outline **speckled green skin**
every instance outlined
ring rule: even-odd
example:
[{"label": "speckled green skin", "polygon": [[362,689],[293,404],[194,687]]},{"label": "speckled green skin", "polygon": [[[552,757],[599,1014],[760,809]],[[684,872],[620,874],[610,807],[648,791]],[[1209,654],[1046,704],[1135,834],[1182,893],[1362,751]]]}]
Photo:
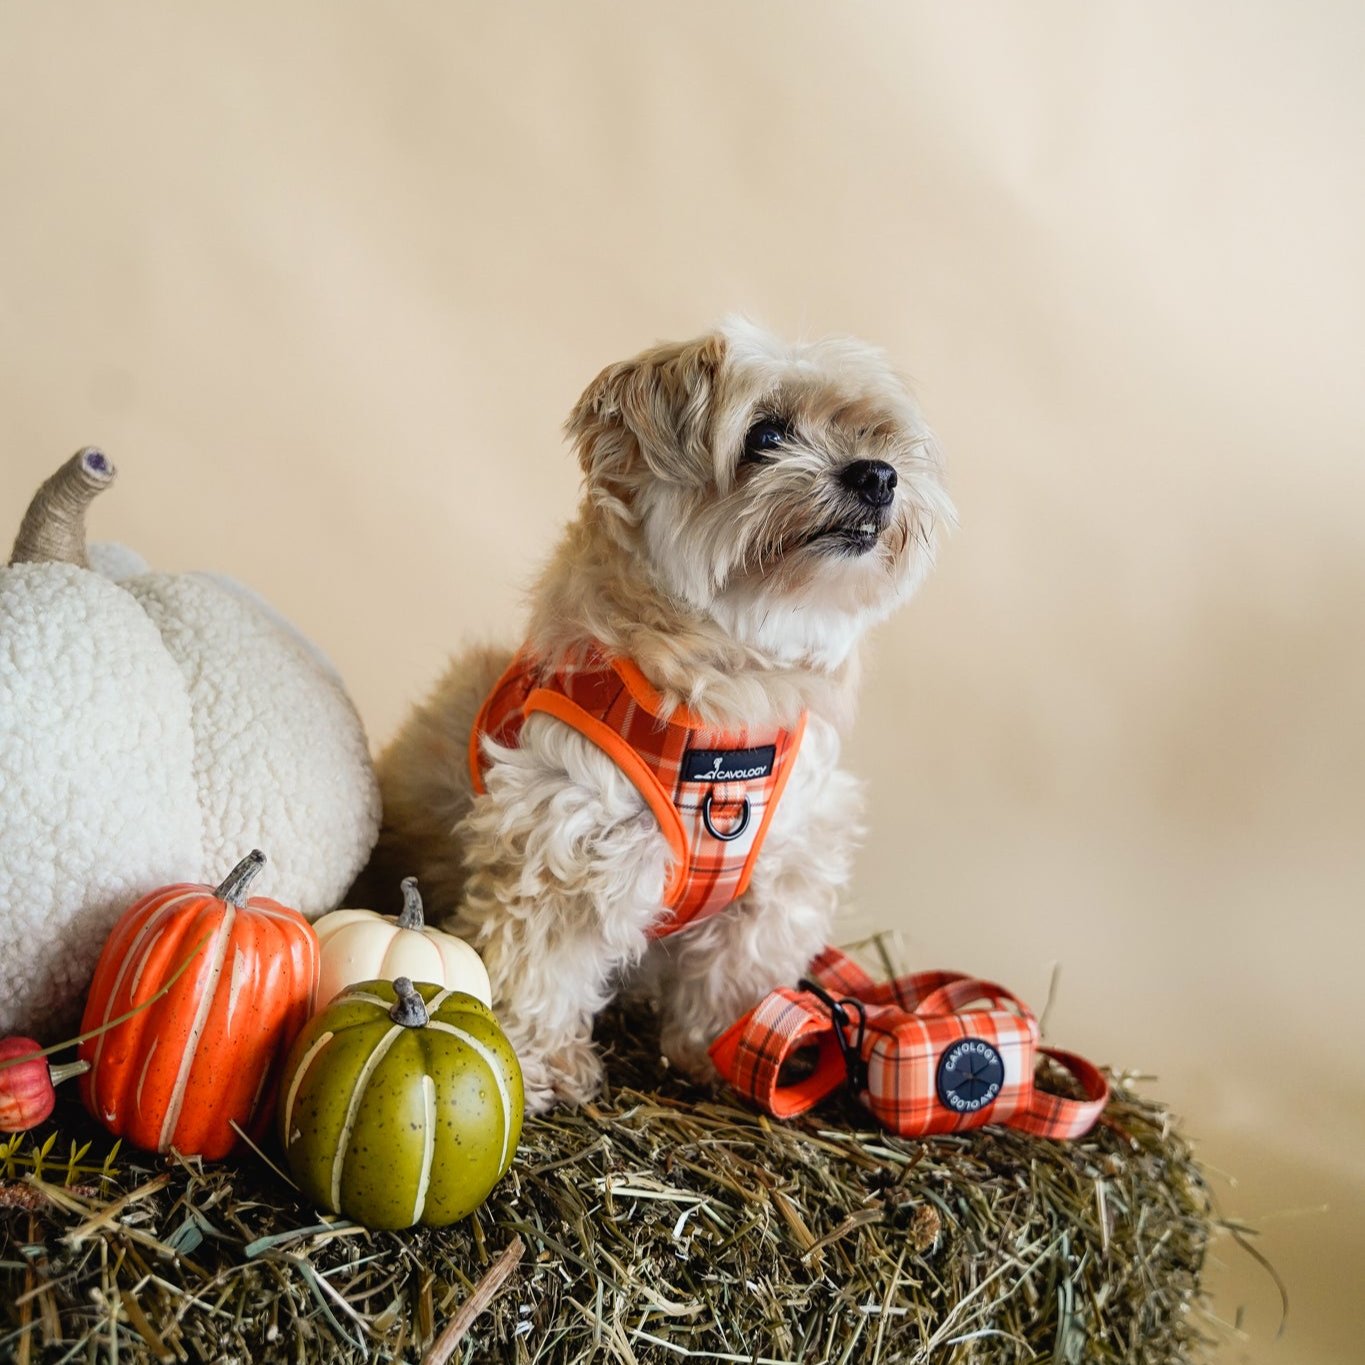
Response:
[{"label": "speckled green skin", "polygon": [[[392,982],[373,981],[350,986],[309,1022],[290,1050],[281,1086],[277,1125],[290,1170],[303,1192],[321,1206],[372,1228],[394,1229],[414,1225],[442,1226],[463,1217],[480,1205],[511,1163],[521,1131],[524,1099],[520,1066],[491,1011],[474,997],[425,982],[414,985],[428,1006],[442,996],[425,1027],[396,1026],[387,1013],[397,998]],[[433,1140],[426,1200],[418,1196],[428,1141],[428,1093],[432,1093]],[[489,1053],[503,1081],[502,1091],[479,1048],[443,1028],[454,1027]],[[362,1074],[379,1049],[384,1049],[367,1078]],[[339,1166],[336,1153],[346,1142]]]}]

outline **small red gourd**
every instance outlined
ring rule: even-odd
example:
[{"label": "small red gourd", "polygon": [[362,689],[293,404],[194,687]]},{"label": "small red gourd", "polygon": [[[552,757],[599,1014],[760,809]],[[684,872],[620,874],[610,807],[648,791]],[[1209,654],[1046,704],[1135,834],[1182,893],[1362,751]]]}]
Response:
[{"label": "small red gourd", "polygon": [[71,1076],[85,1072],[89,1066],[81,1061],[50,1067],[39,1042],[25,1037],[11,1037],[0,1041],[0,1132],[24,1132],[45,1121],[51,1114],[55,1105],[55,1086]]},{"label": "small red gourd", "polygon": [[123,914],[103,948],[87,1000],[82,1031],[99,1028],[150,999],[189,958],[189,964],[160,999],[82,1044],[79,1055],[91,1068],[81,1081],[81,1094],[90,1112],[115,1134],[147,1149],[222,1158],[238,1143],[234,1122],[248,1133],[261,1134],[272,1117],[277,1076],[287,1049],[312,1012],[319,970],[318,939],[300,913],[265,897],[247,897],[247,888],[266,860],[255,850],[216,888],[189,883],[167,886],[144,897]]}]

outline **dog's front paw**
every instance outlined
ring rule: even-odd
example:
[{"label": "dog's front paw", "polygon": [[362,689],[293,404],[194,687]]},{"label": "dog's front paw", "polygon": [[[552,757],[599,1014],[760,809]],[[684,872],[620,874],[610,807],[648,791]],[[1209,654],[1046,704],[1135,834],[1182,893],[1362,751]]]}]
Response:
[{"label": "dog's front paw", "polygon": [[604,1066],[600,1054],[590,1041],[581,1041],[565,1046],[554,1053],[548,1060],[548,1068],[552,1087],[559,1102],[569,1104],[577,1104],[593,1098],[602,1088],[604,1077]]},{"label": "dog's front paw", "polygon": [[558,1100],[547,1071],[522,1061],[522,1070],[525,1112],[528,1117],[541,1115],[553,1109]]},{"label": "dog's front paw", "polygon": [[721,1082],[708,1051],[708,1041],[693,1032],[685,1030],[665,1030],[661,1038],[661,1050],[670,1067],[683,1075],[696,1084],[714,1088]]},{"label": "dog's front paw", "polygon": [[527,1113],[531,1115],[544,1113],[560,1104],[578,1104],[590,1099],[598,1093],[602,1086],[604,1070],[601,1058],[591,1043],[585,1041],[568,1044],[547,1056],[525,1055],[520,1056]]}]

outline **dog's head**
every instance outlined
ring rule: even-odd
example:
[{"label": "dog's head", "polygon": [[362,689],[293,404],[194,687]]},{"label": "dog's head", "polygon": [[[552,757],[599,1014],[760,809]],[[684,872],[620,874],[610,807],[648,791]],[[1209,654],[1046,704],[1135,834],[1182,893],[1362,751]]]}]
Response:
[{"label": "dog's head", "polygon": [[642,560],[658,585],[713,617],[735,636],[785,657],[838,664],[864,628],[909,595],[932,562],[936,528],[954,514],[941,480],[939,451],[913,400],[880,351],[848,338],[788,346],[745,322],[732,322],[694,341],[660,346],[602,372],[581,398],[566,425],[584,467],[587,495],[604,531]]}]

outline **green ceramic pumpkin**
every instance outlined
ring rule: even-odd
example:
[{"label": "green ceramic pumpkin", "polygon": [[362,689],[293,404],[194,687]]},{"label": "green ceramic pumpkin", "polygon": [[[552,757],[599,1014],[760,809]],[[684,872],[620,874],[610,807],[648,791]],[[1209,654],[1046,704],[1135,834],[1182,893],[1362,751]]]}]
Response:
[{"label": "green ceramic pumpkin", "polygon": [[488,1007],[466,993],[400,978],[393,982],[371,981],[348,987],[310,1021],[291,1048],[283,1075],[277,1123],[289,1167],[301,1190],[318,1205],[372,1228],[447,1225],[479,1207],[512,1162],[520,1135],[524,1103],[521,1073],[516,1056]]}]

